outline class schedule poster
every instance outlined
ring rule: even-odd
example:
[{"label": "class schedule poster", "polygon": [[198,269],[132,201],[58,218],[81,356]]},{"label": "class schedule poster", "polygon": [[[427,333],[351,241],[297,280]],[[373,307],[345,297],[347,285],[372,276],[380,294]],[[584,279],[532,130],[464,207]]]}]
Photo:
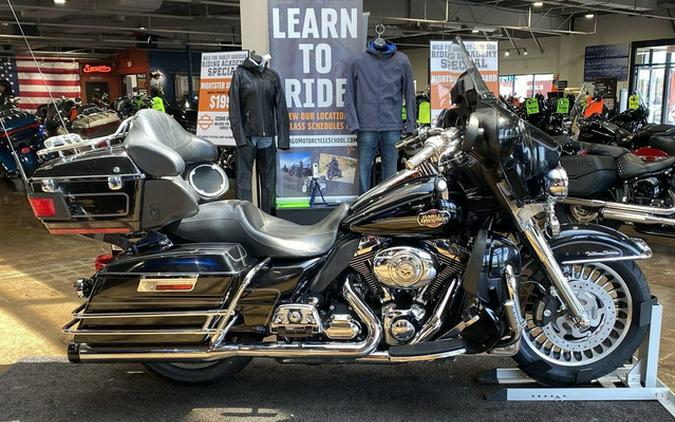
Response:
[{"label": "class schedule poster", "polygon": [[[439,114],[445,109],[449,108],[451,104],[450,91],[458,78],[465,70],[464,62],[455,42],[451,41],[430,41],[430,80],[431,120],[433,125]],[[498,46],[498,41],[464,41],[465,47],[475,63],[488,88],[497,96],[499,91]]]},{"label": "class schedule poster", "polygon": [[229,93],[232,77],[235,70],[248,56],[248,51],[236,51],[234,52],[202,53],[201,64],[199,97],[197,125],[197,135],[206,139],[217,145],[236,145],[231,129],[229,117]]},{"label": "class schedule poster", "polygon": [[290,117],[290,151],[279,151],[279,167],[277,171],[277,207],[309,207],[313,191],[316,197],[316,206],[321,203],[320,192],[329,204],[353,200],[358,195],[358,181],[356,177],[357,154],[355,136],[346,129],[344,103],[345,92],[350,63],[365,49],[365,35],[363,31],[362,0],[307,0],[300,2],[292,0],[269,0],[269,48],[272,68],[279,73],[283,86]]}]

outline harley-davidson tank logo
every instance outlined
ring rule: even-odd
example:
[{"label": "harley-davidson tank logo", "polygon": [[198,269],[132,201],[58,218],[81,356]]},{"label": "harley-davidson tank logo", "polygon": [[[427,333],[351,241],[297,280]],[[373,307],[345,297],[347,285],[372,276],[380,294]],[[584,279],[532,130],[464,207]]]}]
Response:
[{"label": "harley-davidson tank logo", "polygon": [[425,212],[419,213],[417,217],[417,222],[419,226],[423,226],[432,228],[436,228],[441,226],[449,222],[450,218],[450,214],[448,211],[435,209],[432,209]]}]

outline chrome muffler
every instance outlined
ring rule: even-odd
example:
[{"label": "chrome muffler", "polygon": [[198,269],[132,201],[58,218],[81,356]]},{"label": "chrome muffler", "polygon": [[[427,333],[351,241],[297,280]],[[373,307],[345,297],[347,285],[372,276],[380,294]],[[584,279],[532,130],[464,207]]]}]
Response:
[{"label": "chrome muffler", "polygon": [[607,208],[600,211],[600,212],[605,219],[649,225],[660,225],[675,226],[675,218],[670,218],[657,215],[619,210]]},{"label": "chrome muffler", "polygon": [[74,363],[149,362],[212,361],[235,357],[303,358],[356,358],[368,355],[373,352],[381,340],[383,335],[382,328],[378,319],[353,288],[349,278],[346,279],[342,292],[345,299],[368,329],[368,333],[365,339],[359,342],[336,342],[320,343],[312,342],[278,343],[228,344],[218,343],[212,346],[194,347],[154,347],[140,348],[108,347],[92,347],[84,343],[71,343],[68,352],[68,359]]},{"label": "chrome muffler", "polygon": [[[616,212],[621,211],[651,215],[668,216],[673,216],[675,213],[675,207],[664,208],[645,205],[629,204],[617,202],[612,202],[595,199],[587,199],[571,197],[568,197],[557,202],[568,205],[577,205],[589,208],[601,208],[614,210]],[[675,196],[671,193],[671,199],[675,200]]]}]

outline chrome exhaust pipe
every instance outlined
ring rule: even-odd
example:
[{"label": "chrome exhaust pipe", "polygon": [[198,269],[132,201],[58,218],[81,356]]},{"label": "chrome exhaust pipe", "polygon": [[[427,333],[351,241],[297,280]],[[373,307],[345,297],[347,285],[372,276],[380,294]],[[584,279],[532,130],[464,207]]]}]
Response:
[{"label": "chrome exhaust pipe", "polygon": [[608,208],[601,210],[602,216],[607,219],[650,225],[660,225],[675,226],[675,218],[664,217],[656,215],[624,211]]},{"label": "chrome exhaust pipe", "polygon": [[[568,197],[557,201],[560,203],[570,205],[577,205],[592,208],[600,208],[611,209],[617,211],[624,211],[636,213],[641,213],[653,215],[667,216],[671,216],[675,214],[675,207],[666,208],[649,206],[643,205],[629,204],[617,202],[611,202],[594,199],[586,199],[580,198]],[[675,198],[671,192],[671,199],[675,199]]]},{"label": "chrome exhaust pipe", "polygon": [[522,314],[519,297],[518,288],[519,284],[512,266],[507,264],[504,274],[507,290],[509,296],[508,300],[504,303],[504,310],[511,330],[513,339],[512,343],[501,347],[490,350],[485,355],[513,356],[519,352],[522,334],[525,324],[525,320]]},{"label": "chrome exhaust pipe", "polygon": [[211,346],[185,348],[175,347],[145,348],[97,347],[93,348],[83,343],[71,343],[68,352],[69,360],[74,363],[149,362],[212,361],[235,357],[306,358],[356,358],[370,354],[380,342],[383,335],[382,328],[377,318],[353,288],[348,277],[343,287],[343,296],[361,320],[368,328],[368,334],[363,341],[350,343],[340,342],[316,343],[309,342],[287,343],[222,344]]}]

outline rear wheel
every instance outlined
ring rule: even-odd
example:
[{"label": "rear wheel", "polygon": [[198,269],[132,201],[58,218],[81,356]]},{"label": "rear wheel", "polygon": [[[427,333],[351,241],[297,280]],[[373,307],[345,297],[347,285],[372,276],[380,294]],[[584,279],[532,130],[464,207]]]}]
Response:
[{"label": "rear wheel", "polygon": [[614,220],[607,220],[602,217],[599,212],[599,209],[590,208],[578,205],[556,204],[556,214],[560,222],[564,224],[600,224],[613,229],[617,229],[621,226],[621,222]]},{"label": "rear wheel", "polygon": [[588,313],[591,323],[589,327],[582,328],[561,308],[559,300],[550,294],[551,286],[541,270],[530,265],[525,267],[523,273],[525,282],[521,292],[521,298],[526,326],[523,332],[519,354],[514,357],[523,371],[538,382],[550,385],[569,385],[586,384],[613,371],[631,358],[645,336],[648,326],[640,326],[640,306],[651,298],[648,286],[643,274],[634,261],[615,261],[611,262],[579,264],[563,266],[573,290]]},{"label": "rear wheel", "polygon": [[183,384],[208,384],[218,382],[235,376],[250,362],[251,358],[245,357],[235,357],[212,362],[200,362],[148,363],[144,365],[155,374],[176,383]]}]

